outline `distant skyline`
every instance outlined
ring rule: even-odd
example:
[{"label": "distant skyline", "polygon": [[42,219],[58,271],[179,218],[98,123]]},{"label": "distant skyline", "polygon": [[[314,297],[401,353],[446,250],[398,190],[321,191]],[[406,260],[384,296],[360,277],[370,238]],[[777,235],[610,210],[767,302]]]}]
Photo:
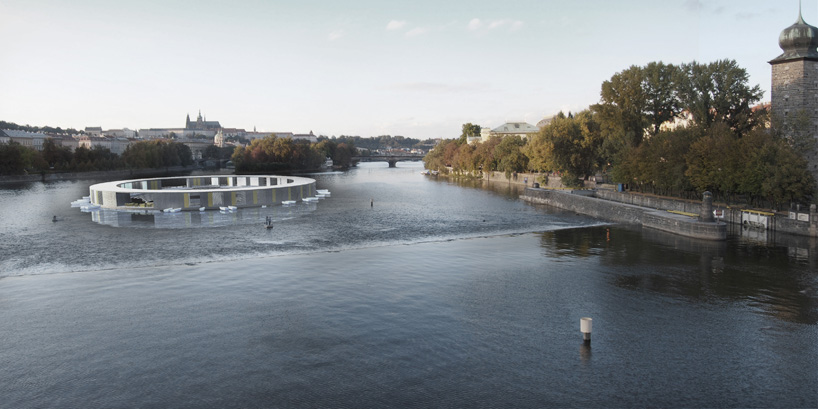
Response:
[{"label": "distant skyline", "polygon": [[[466,2],[354,0],[342,2],[316,0],[288,1],[206,1],[0,0],[0,120],[39,126],[123,128],[181,128],[188,113],[194,119],[199,113],[225,127],[334,136],[400,135],[419,139],[459,137],[461,124],[469,122],[492,128],[509,121],[537,122],[560,111],[580,111],[599,101],[600,83],[630,66],[656,61],[675,64],[732,59],[749,72],[751,85],[759,84],[765,92],[763,101],[770,101],[770,65],[766,62],[781,54],[777,36],[798,18],[799,1],[737,0],[624,1],[480,0]],[[803,1],[802,13],[807,24],[818,25],[818,1]]]}]

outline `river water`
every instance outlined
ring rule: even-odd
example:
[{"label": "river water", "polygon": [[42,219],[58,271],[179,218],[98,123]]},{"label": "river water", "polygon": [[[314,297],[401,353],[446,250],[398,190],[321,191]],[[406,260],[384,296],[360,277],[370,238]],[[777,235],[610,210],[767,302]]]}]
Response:
[{"label": "river water", "polygon": [[[420,175],[421,164],[403,163],[391,169],[384,163],[370,163],[349,171],[311,175],[333,195],[314,204],[220,212],[141,215],[110,212],[83,213],[68,203],[88,194],[88,186],[99,181],[32,183],[0,187],[0,408],[132,407],[250,408],[259,407],[535,407],[818,407],[818,260],[813,239],[732,234],[726,243],[703,242],[606,222],[520,202],[518,188],[504,184],[461,184]],[[578,321],[593,317],[592,347],[583,346]],[[269,215],[276,227],[269,231],[261,225]]]}]

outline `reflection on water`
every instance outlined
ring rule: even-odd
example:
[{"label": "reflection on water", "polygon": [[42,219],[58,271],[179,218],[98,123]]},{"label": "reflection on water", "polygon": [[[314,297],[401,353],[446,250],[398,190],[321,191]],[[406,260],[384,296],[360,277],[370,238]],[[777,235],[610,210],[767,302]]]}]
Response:
[{"label": "reflection on water", "polygon": [[601,263],[609,267],[610,278],[614,285],[636,291],[646,291],[703,302],[738,301],[767,314],[789,322],[813,325],[818,324],[818,289],[815,271],[804,266],[814,264],[814,259],[793,258],[789,256],[792,248],[761,245],[754,241],[733,236],[729,242],[695,240],[649,229],[619,227],[592,227],[576,231],[554,231],[541,234],[542,249],[547,257],[569,261],[578,258],[599,257]]}]

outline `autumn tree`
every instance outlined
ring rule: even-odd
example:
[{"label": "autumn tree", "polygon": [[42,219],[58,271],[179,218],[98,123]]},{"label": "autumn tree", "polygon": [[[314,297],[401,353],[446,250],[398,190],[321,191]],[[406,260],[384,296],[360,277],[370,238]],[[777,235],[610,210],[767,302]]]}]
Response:
[{"label": "autumn tree", "polygon": [[583,183],[579,180],[592,174],[599,168],[601,159],[599,153],[602,141],[599,125],[596,121],[592,112],[585,110],[572,117],[556,117],[536,135],[529,142],[529,147],[525,150],[532,158],[530,168],[538,171],[559,172],[564,174],[563,183],[567,186],[579,186]]},{"label": "autumn tree", "polygon": [[523,172],[527,170],[529,160],[527,156],[523,154],[521,148],[525,145],[525,141],[518,135],[510,135],[502,138],[495,148],[495,156],[499,159],[497,165],[497,171],[503,172],[506,178],[510,178],[512,173]]}]

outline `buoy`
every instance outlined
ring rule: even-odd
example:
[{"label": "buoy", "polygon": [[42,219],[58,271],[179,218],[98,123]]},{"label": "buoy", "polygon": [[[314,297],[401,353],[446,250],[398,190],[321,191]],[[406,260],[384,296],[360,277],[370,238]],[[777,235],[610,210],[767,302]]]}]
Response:
[{"label": "buoy", "polygon": [[592,318],[587,317],[583,317],[580,321],[580,330],[583,335],[583,341],[585,345],[590,345],[591,341],[592,323]]}]

